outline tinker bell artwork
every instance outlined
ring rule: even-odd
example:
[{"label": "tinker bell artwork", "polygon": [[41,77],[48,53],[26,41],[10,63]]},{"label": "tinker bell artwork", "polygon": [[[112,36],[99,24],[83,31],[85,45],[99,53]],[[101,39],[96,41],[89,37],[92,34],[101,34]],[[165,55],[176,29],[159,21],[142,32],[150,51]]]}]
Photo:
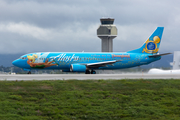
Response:
[{"label": "tinker bell artwork", "polygon": [[[27,56],[28,60],[27,59],[27,64],[29,64],[31,68],[36,68],[41,69],[53,66],[56,66],[58,64],[53,64],[54,61],[53,60],[49,62],[50,59],[45,59],[45,60],[43,58],[38,58],[38,55],[36,54],[31,55],[33,56]],[[38,60],[37,59],[43,59],[42,60],[43,61],[39,60],[41,61],[39,62],[37,62]],[[43,60],[46,61],[44,63]]]}]

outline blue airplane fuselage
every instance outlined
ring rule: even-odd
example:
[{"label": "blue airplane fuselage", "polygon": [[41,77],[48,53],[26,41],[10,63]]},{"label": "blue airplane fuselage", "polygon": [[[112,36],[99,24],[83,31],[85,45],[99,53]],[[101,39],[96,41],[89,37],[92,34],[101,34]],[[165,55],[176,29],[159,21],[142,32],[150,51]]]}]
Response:
[{"label": "blue airplane fuselage", "polygon": [[41,52],[43,53],[32,53],[21,56],[21,57],[13,62],[13,64],[22,68],[27,69],[41,69],[41,67],[30,67],[29,63],[28,65],[27,63],[28,59],[27,56],[32,56],[35,54],[41,55],[37,58],[36,63],[44,63],[47,59],[52,60],[53,60],[56,65],[45,68],[48,69],[62,69],[62,70],[66,69],[66,70],[70,69],[71,64],[84,64],[93,63],[111,61],[115,60],[119,61],[117,62],[112,65],[107,65],[103,67],[95,68],[93,69],[120,69],[133,67],[143,65],[148,64],[155,61],[160,59],[162,57],[160,56],[155,58],[151,58],[147,57],[150,55],[146,54],[130,53],[67,53],[49,52],[51,53],[45,52]]},{"label": "blue airplane fuselage", "polygon": [[95,74],[95,70],[100,69],[108,70],[119,69],[127,68],[148,64],[157,60],[161,59],[161,56],[169,54],[170,53],[163,54],[159,54],[158,52],[164,27],[157,27],[157,28],[153,33],[140,48],[126,52],[119,53],[117,52],[106,53],[90,52],[92,53],[84,52],[80,53],[76,52],[68,53],[70,52],[44,52],[32,53],[21,56],[20,58],[14,61],[13,60],[13,65],[17,66],[24,69],[28,69],[29,71],[32,69],[58,69],[62,70],[66,72],[84,72],[87,74]]}]

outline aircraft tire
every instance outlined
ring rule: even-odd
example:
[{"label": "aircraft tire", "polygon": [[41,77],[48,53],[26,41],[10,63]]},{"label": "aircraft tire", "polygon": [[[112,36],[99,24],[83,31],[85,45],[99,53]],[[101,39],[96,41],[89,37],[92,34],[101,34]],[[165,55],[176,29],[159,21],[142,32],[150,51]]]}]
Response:
[{"label": "aircraft tire", "polygon": [[86,70],[85,74],[90,74],[90,71],[88,70]]},{"label": "aircraft tire", "polygon": [[96,71],[92,70],[91,73],[92,74],[96,74]]},{"label": "aircraft tire", "polygon": [[26,74],[31,74],[31,71],[30,71]]}]

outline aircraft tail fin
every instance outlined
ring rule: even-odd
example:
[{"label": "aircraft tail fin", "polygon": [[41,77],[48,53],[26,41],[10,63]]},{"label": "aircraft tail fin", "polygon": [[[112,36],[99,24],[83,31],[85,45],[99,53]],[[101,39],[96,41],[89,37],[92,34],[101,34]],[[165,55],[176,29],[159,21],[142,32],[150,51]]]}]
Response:
[{"label": "aircraft tail fin", "polygon": [[134,50],[129,51],[126,53],[138,53],[153,54],[157,54],[158,52],[161,40],[164,28],[165,27],[157,27],[157,28],[153,33],[148,39],[142,46],[142,47],[139,48]]}]

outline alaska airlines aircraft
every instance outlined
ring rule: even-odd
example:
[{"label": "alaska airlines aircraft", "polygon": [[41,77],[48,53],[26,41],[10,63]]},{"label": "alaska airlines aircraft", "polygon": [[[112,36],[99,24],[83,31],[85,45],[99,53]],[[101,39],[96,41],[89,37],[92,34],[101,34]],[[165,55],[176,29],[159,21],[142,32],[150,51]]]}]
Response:
[{"label": "alaska airlines aircraft", "polygon": [[108,53],[103,53],[99,52],[99,53],[94,52],[88,53],[84,52],[80,53],[76,52],[68,53],[70,52],[46,52],[32,53],[21,56],[20,58],[12,62],[12,64],[16,66],[24,69],[29,71],[28,73],[30,74],[32,69],[59,69],[65,72],[83,72],[87,74],[96,74],[96,70],[107,70],[120,69],[133,67],[148,64],[155,61],[160,60],[162,55],[166,55],[171,53],[159,54],[158,52],[164,27],[157,27],[157,28],[154,32],[144,44],[140,48],[126,52],[122,52],[114,53],[116,52]]}]

